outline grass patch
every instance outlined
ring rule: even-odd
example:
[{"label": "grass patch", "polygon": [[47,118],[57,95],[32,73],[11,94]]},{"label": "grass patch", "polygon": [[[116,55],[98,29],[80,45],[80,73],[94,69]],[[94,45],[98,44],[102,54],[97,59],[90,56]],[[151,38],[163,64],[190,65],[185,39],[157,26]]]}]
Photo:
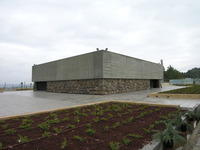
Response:
[{"label": "grass patch", "polygon": [[168,91],[160,92],[160,94],[200,94],[200,85],[194,85],[189,87],[178,89]]}]

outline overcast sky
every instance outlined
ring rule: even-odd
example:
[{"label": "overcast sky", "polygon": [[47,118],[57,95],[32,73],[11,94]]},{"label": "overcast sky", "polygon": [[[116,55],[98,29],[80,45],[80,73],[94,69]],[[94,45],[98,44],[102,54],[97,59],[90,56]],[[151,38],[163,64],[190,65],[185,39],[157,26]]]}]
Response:
[{"label": "overcast sky", "polygon": [[108,47],[110,51],[119,53],[151,61],[158,62],[163,58],[165,67],[171,65],[181,71],[186,71],[194,67],[200,67],[200,0],[0,0],[0,83],[6,82],[9,83],[17,83],[22,81],[31,82],[31,69],[32,65],[76,55],[88,52],[95,51],[98,46],[101,49]]}]

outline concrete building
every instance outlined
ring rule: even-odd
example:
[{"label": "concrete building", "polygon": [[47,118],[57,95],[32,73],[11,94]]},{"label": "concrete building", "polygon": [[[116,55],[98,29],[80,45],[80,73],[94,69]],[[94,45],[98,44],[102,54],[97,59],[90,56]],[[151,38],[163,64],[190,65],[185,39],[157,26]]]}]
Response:
[{"label": "concrete building", "polygon": [[163,78],[163,66],[158,63],[154,63],[147,61],[123,55],[104,50],[100,50],[89,53],[72,57],[37,65],[32,66],[32,80],[34,83],[34,90],[42,90],[50,92],[78,93],[85,94],[107,94],[127,92],[139,90],[143,90],[151,88],[156,88],[160,87],[160,83]]}]

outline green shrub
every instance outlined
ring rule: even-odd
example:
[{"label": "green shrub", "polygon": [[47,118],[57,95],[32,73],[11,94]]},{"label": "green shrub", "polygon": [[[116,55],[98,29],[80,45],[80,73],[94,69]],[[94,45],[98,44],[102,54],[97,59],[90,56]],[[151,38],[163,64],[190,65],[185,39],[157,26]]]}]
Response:
[{"label": "green shrub", "polygon": [[112,150],[119,150],[120,148],[120,143],[118,142],[110,142],[109,144],[109,148]]},{"label": "green shrub", "polygon": [[59,148],[64,149],[68,146],[68,143],[65,137],[62,143],[61,142],[61,147]]},{"label": "green shrub", "polygon": [[177,145],[175,144],[184,144],[186,141],[184,137],[180,136],[178,132],[176,131],[171,123],[171,122],[167,124],[166,125],[166,129],[163,131],[157,132],[153,137],[160,140],[162,143],[164,145],[168,143],[169,145],[169,143]]}]

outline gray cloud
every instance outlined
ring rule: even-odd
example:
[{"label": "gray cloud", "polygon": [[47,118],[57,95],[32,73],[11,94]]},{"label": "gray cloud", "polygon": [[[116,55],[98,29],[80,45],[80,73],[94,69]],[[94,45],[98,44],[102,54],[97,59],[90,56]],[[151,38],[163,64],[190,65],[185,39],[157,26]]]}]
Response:
[{"label": "gray cloud", "polygon": [[138,0],[134,1],[128,0],[121,1],[119,0],[101,1],[79,0],[58,0],[28,0],[0,0],[0,67],[1,71],[0,78],[0,82],[10,82],[31,81],[31,65],[53,60],[67,57],[92,51],[97,47],[103,48],[107,47],[112,51],[155,62],[159,62],[163,58],[165,66],[172,65],[181,71],[185,71],[193,67],[200,67],[200,56],[198,55],[200,43],[200,28],[199,11],[200,0],[195,0],[191,1],[185,0],[171,0],[167,1],[153,0]]}]

